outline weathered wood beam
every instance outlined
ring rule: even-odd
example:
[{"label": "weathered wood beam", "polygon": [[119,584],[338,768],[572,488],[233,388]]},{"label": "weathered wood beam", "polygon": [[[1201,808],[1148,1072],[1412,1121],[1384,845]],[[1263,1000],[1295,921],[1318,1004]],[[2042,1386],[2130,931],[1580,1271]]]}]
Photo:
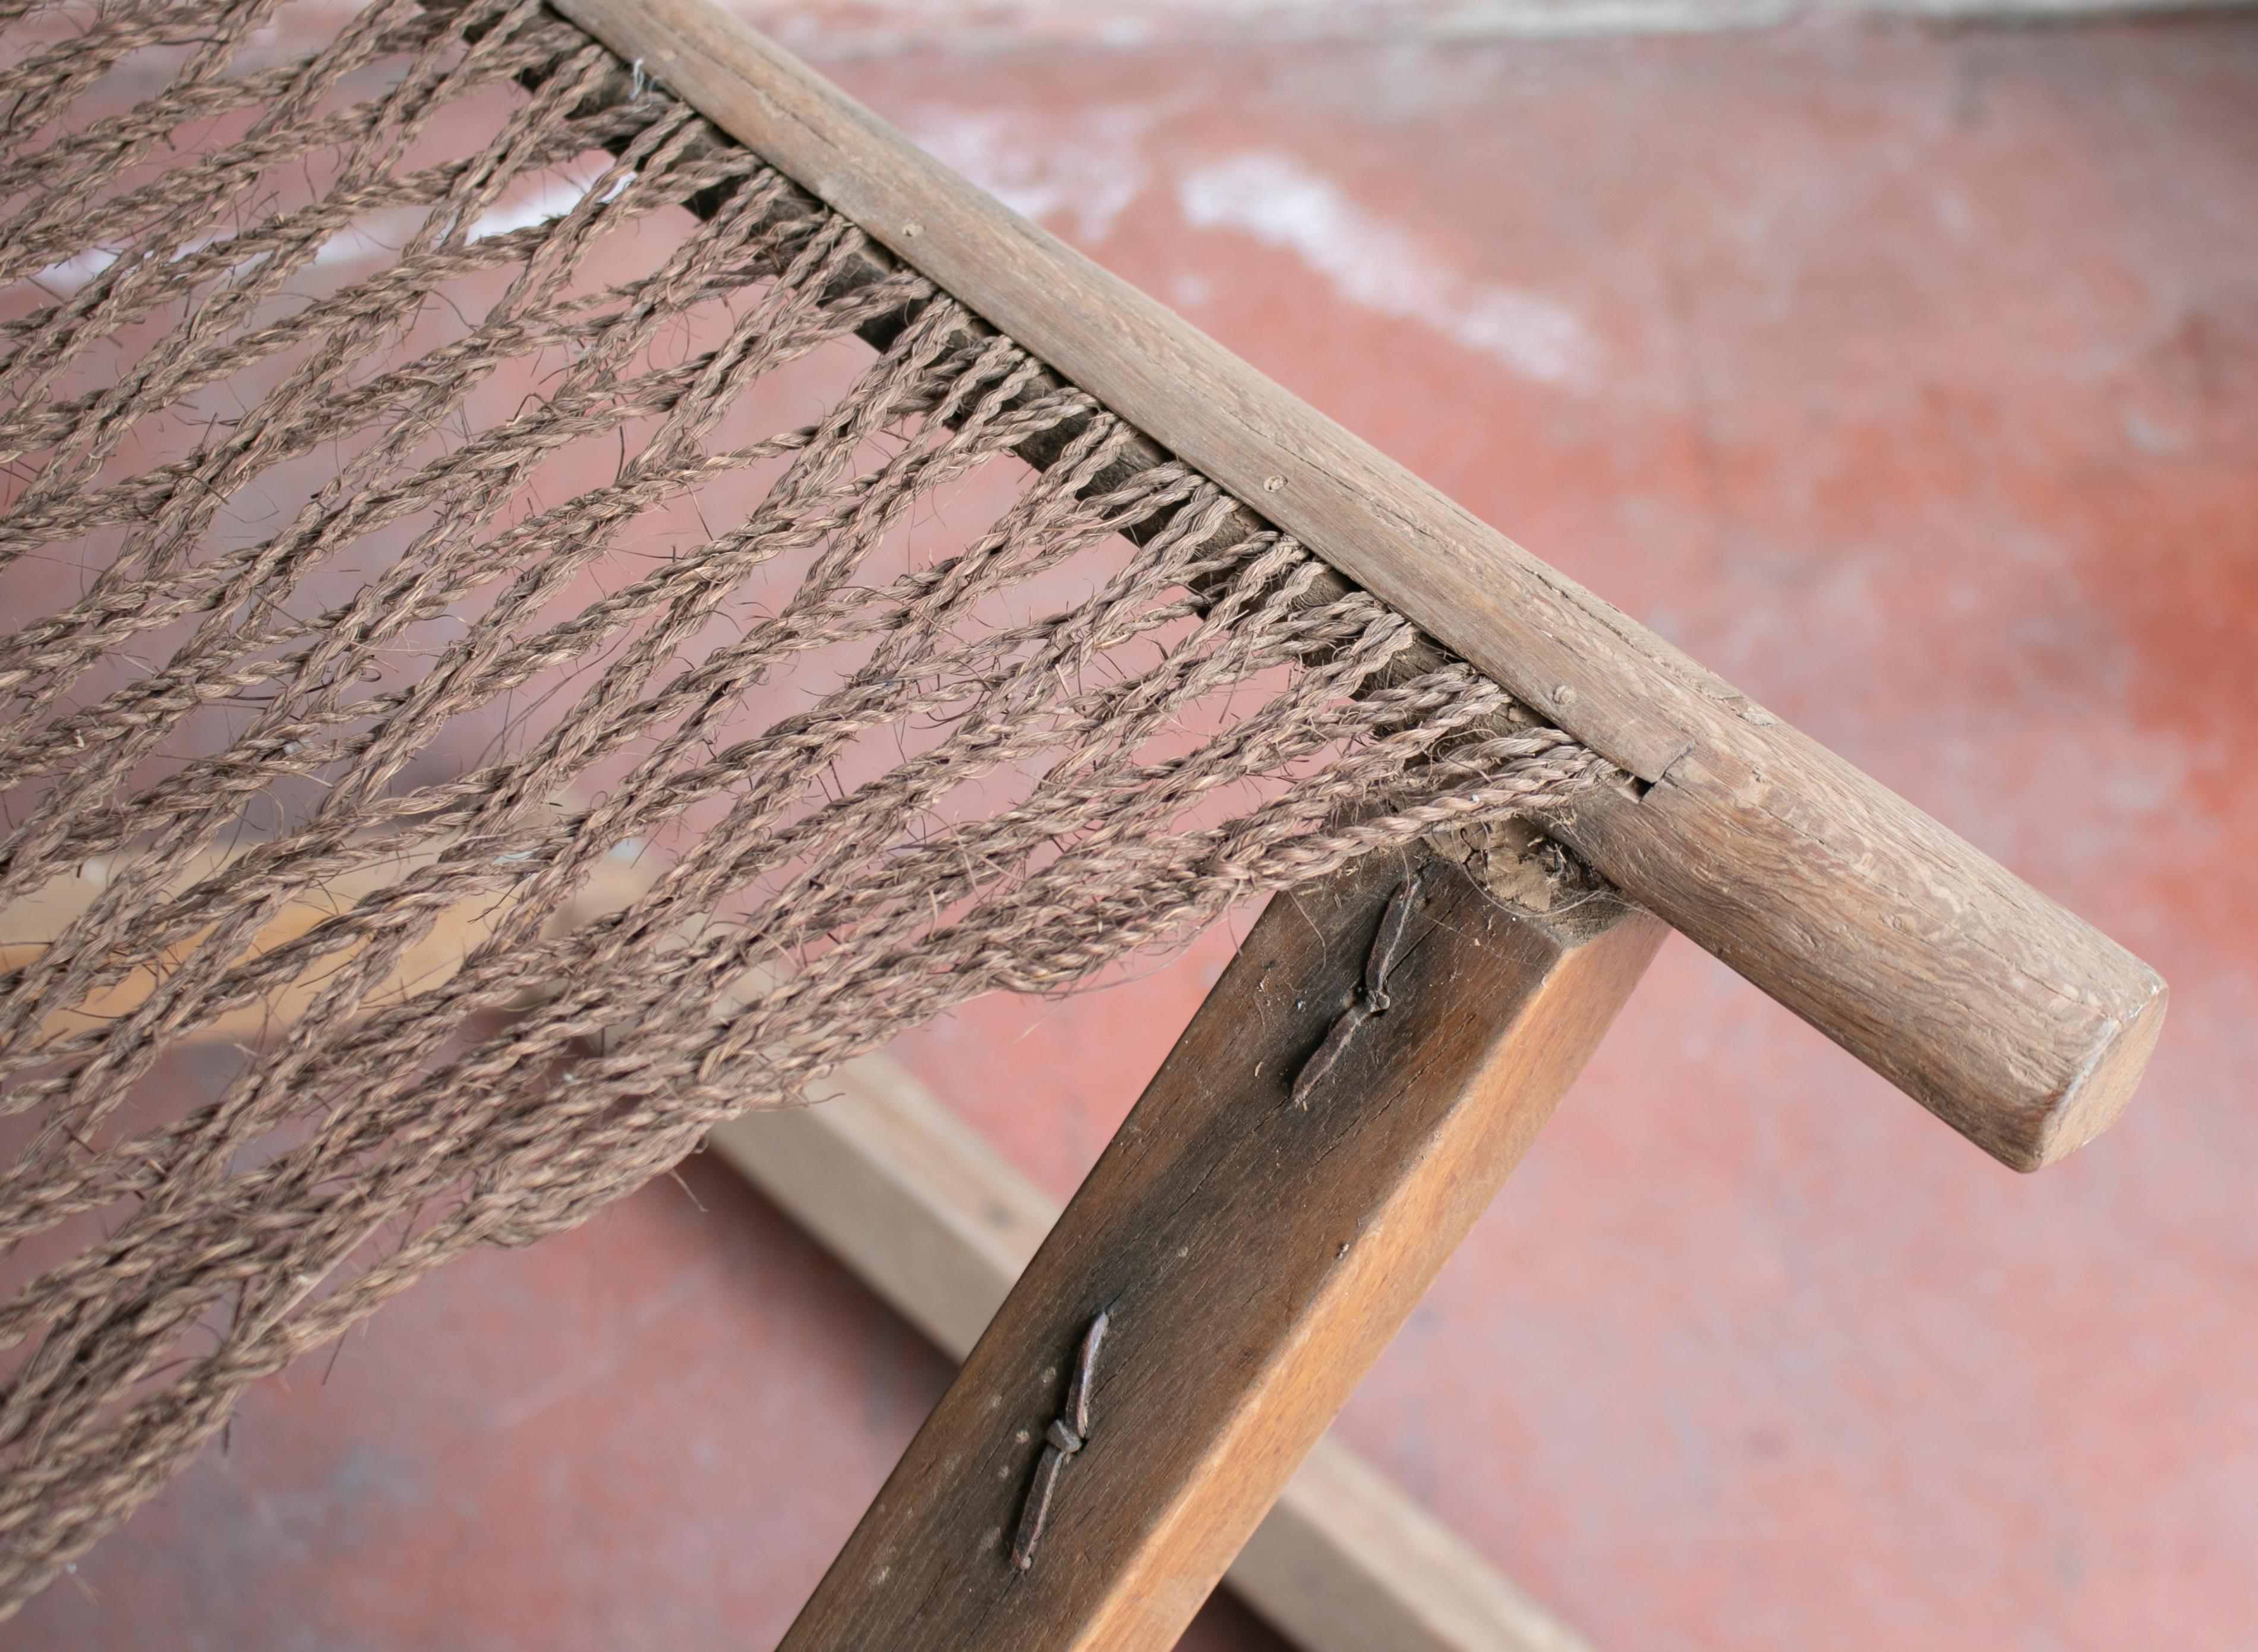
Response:
[{"label": "weathered wood beam", "polygon": [[1632,783],[1591,795],[1545,823],[1615,883],[2011,1166],[2035,1169],[2097,1135],[2129,1100],[2163,1017],[2164,983],[2147,965],[1879,784],[1811,741],[1223,350],[1164,308],[1001,206],[711,0],[554,0],[557,8],[1061,372],[1624,769]]},{"label": "weathered wood beam", "polygon": [[[822,1106],[748,1115],[714,1130],[708,1145],[943,1351],[962,1361],[1056,1220],[1060,1209],[895,1061],[874,1055],[847,1063],[822,1081]],[[1232,1592],[1307,1652],[1591,1652],[1589,1644],[1331,1434],[1312,1449],[1224,1578]]]},{"label": "weathered wood beam", "polygon": [[[1503,904],[1458,866],[1427,862],[1410,900],[1400,857],[1376,857],[1327,883],[1275,897],[973,1351],[782,1645],[789,1651],[1168,1648],[1510,1170],[1632,989],[1663,933],[1662,925],[1608,896],[1591,892],[1549,915]],[[1032,1563],[1024,1571],[1007,1553],[1014,1542],[1052,1419],[1060,1418],[1077,1351],[1101,1311],[1109,1317],[1090,1387],[1090,1428],[1047,1434],[1067,1456]],[[1346,1012],[1386,999],[1299,1107],[1290,1099],[1297,1075]],[[1409,920],[1382,981],[1373,981],[1374,941],[1394,904]]]}]

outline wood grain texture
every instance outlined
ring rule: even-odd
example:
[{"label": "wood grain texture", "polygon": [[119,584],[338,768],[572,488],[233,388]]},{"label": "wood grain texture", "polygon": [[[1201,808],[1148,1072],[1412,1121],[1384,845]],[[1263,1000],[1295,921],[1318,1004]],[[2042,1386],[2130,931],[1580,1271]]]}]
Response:
[{"label": "wood grain texture", "polygon": [[[1431,862],[1388,989],[1394,1007],[1368,1022],[1305,1110],[1289,1103],[1290,1081],[1351,999],[1381,914],[1407,868],[1381,857],[1322,885],[1275,899],[996,1316],[783,1643],[786,1648],[1158,1648],[1169,1647],[1526,1147],[1633,987],[1664,932],[1658,921],[1601,896],[1553,918],[1504,905],[1455,866]],[[1087,1443],[1066,1467],[1035,1565],[1019,1573],[1003,1554],[1084,1327],[1111,1307]]]},{"label": "wood grain texture", "polygon": [[[849,1062],[826,1077],[822,1106],[743,1116],[713,1131],[708,1145],[935,1344],[962,1362],[1059,1216],[1058,1208],[895,1061],[874,1055]],[[1331,1434],[1313,1448],[1224,1578],[1225,1586],[1308,1652],[1592,1652],[1588,1643]]]},{"label": "wood grain texture", "polygon": [[1255,372],[1158,304],[986,196],[711,0],[557,0],[558,8],[1047,363],[1625,769],[1637,783],[1594,797],[1549,826],[1617,884],[2006,1162],[2027,1170],[2062,1156],[2105,1127],[2131,1096],[2164,1015],[2164,983],[2147,965],[1879,784],[1850,767]]}]

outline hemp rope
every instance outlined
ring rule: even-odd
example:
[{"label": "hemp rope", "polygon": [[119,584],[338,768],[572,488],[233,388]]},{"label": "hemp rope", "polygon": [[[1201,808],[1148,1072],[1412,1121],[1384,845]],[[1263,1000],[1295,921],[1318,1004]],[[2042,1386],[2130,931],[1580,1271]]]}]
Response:
[{"label": "hemp rope", "polygon": [[[278,0],[0,7],[0,908],[99,872],[98,889],[42,948],[0,970],[0,1235],[9,1258],[0,1339],[0,1617],[156,1491],[224,1424],[238,1395],[474,1244],[521,1244],[571,1226],[678,1160],[721,1119],[795,1101],[821,1072],[978,993],[1063,991],[1134,948],[1181,939],[1238,904],[1433,832],[1555,805],[1615,771],[882,252],[666,94],[536,4],[375,1],[299,55]],[[194,1105],[172,1057],[191,1035],[296,987],[309,999]],[[401,974],[441,915],[471,907],[485,938],[450,972]],[[628,904],[575,926],[559,918],[608,861],[657,869]],[[352,875],[362,893],[280,943],[261,932]]]}]

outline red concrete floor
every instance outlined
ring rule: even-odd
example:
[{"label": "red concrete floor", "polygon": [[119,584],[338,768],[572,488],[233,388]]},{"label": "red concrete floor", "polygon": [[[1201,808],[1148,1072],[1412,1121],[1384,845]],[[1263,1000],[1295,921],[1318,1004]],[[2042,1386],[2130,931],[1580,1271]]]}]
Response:
[{"label": "red concrete floor", "polygon": [[[2173,1012],[2145,1093],[2112,1136],[2037,1179],[2004,1172],[1692,947],[1672,941],[1563,1113],[1344,1417],[1346,1436],[1607,1648],[2216,1648],[2258,1644],[2258,17],[2027,31],[1841,26],[1648,41],[1142,47],[846,60],[835,72],[887,115],[2148,956],[2172,982]],[[471,1648],[767,1646],[778,1636],[946,1378],[942,1362],[755,1198],[702,1163],[535,1251],[479,1256],[430,1282],[320,1365],[257,1391],[231,1439],[8,1627],[7,1648]],[[908,1041],[903,1056],[1054,1191],[1069,1192],[1227,954],[1222,935],[1065,1003],[986,1003]],[[1274,1645],[1243,1613],[1214,1606],[1188,1646]]]}]

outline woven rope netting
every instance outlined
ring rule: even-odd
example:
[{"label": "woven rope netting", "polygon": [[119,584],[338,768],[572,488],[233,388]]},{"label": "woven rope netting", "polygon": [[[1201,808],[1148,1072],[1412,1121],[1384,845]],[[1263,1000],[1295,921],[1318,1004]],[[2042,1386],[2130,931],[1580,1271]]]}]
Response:
[{"label": "woven rope netting", "polygon": [[587,38],[536,5],[374,6],[296,17],[264,0],[35,8],[0,0],[0,1170],[9,1289],[0,1316],[0,1608],[11,1609],[158,1487],[223,1425],[237,1396],[466,1247],[555,1233],[677,1161],[727,1116],[797,1100],[820,1072],[979,992],[1062,990],[1117,958],[1380,847],[1567,798],[1605,766],[973,317]]}]

